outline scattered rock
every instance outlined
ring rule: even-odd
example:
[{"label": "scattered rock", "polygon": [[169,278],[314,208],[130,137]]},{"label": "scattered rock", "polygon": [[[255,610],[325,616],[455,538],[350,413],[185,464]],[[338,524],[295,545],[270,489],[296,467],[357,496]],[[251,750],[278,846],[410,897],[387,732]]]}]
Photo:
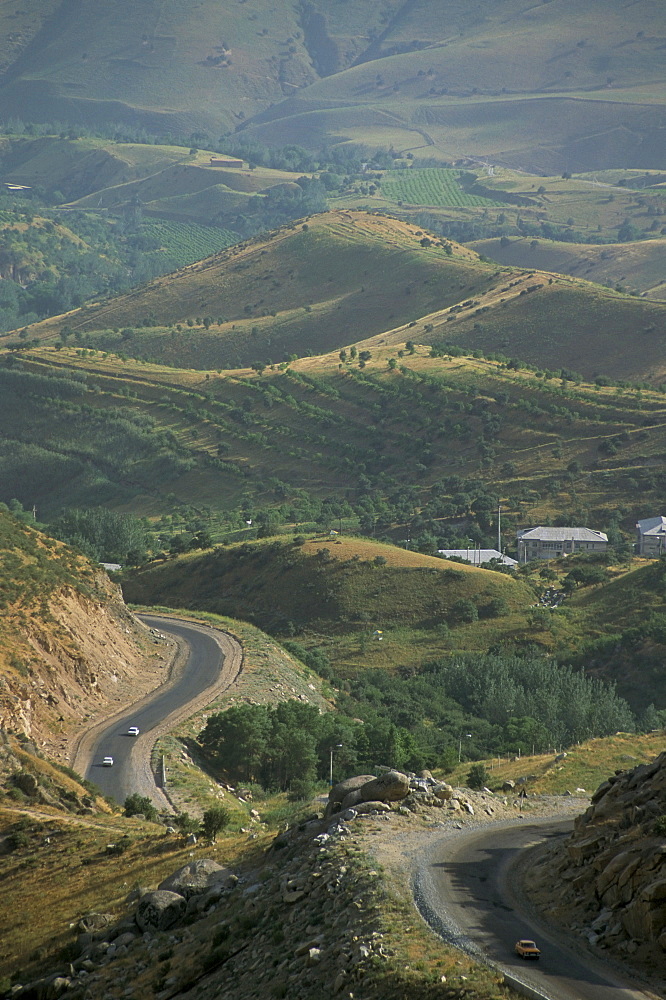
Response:
[{"label": "scattered rock", "polygon": [[159,890],[145,894],[137,905],[136,922],[141,931],[164,931],[176,925],[185,914],[186,906],[186,901],[183,896],[171,891]]},{"label": "scattered rock", "polygon": [[192,861],[165,879],[159,884],[158,889],[180,894],[187,900],[192,896],[203,893],[215,886],[229,885],[229,870],[213,860],[203,858]]}]

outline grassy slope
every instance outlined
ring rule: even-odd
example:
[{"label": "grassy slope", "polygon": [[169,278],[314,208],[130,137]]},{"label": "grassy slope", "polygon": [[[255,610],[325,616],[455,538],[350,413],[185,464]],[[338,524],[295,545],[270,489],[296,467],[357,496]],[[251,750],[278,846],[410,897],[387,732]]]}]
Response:
[{"label": "grassy slope", "polygon": [[531,238],[512,238],[509,246],[501,246],[499,238],[474,241],[468,245],[479,253],[498,261],[504,266],[530,268],[535,267],[540,270],[573,275],[601,284],[621,285],[651,298],[666,299],[666,283],[664,276],[663,260],[666,253],[666,238],[631,243],[604,245],[579,244],[542,240],[533,248]]},{"label": "grassy slope", "polygon": [[169,325],[207,314],[226,321],[209,332],[201,331],[196,354],[188,351],[187,342],[174,344],[169,335],[142,334],[141,352],[171,363],[213,368],[242,366],[271,357],[276,361],[291,353],[322,352],[340,347],[386,329],[387,324],[405,323],[446,304],[453,304],[461,296],[461,287],[473,293],[486,289],[494,269],[480,264],[475,254],[460,247],[450,259],[440,249],[420,247],[421,232],[413,225],[356,213],[338,212],[315,217],[304,228],[295,225],[255,239],[107,303],[31,328],[38,335],[53,336],[65,322],[76,331],[89,331],[135,324],[144,316],[153,316],[155,323]]},{"label": "grassy slope", "polygon": [[[124,584],[126,599],[142,604],[160,603],[233,615],[286,635],[295,630],[321,645],[342,670],[354,670],[362,665],[390,669],[402,665],[416,665],[451,648],[484,649],[498,640],[526,642],[532,631],[526,624],[526,611],[534,599],[533,591],[523,582],[496,572],[453,563],[364,539],[345,537],[330,540],[325,536],[300,546],[279,540],[232,546],[157,564],[132,575]],[[475,601],[482,619],[472,625],[457,625],[454,603],[461,599]],[[505,598],[508,614],[499,618],[484,617],[493,598]],[[448,621],[454,629],[452,639],[437,632],[436,625]],[[383,641],[372,637],[376,628],[383,632]],[[379,557],[387,562],[377,565],[372,561]]]},{"label": "grassy slope", "polygon": [[391,25],[381,43],[370,47],[368,59],[332,78],[322,80],[255,119],[249,131],[276,142],[278,131],[290,141],[315,144],[328,137],[343,136],[451,158],[474,154],[539,172],[590,169],[610,163],[651,167],[659,162],[655,133],[661,113],[650,90],[660,93],[659,47],[665,26],[654,20],[655,6],[649,2],[632,6],[631,15],[619,1],[606,5],[603,25],[594,4],[569,1],[529,8],[516,1],[493,7],[487,3],[447,5],[446,15],[432,3],[416,3]]},{"label": "grassy slope", "polygon": [[[8,443],[3,464],[5,499],[15,496],[47,513],[64,504],[108,504],[148,515],[170,514],[181,504],[210,508],[214,525],[238,511],[246,493],[252,505],[271,506],[280,502],[271,485],[271,476],[286,484],[285,500],[296,503],[299,488],[319,498],[356,499],[363,495],[360,474],[371,475],[380,494],[396,488],[414,490],[419,506],[440,495],[436,483],[454,473],[492,483],[521,524],[542,521],[568,509],[577,519],[606,521],[618,508],[627,525],[662,503],[658,467],[666,446],[663,395],[568,384],[481,360],[430,358],[424,348],[402,359],[407,375],[388,370],[387,361],[397,348],[376,344],[364,372],[348,361],[340,371],[337,354],[293,362],[290,372],[268,371],[260,378],[246,371],[207,375],[97,356],[82,357],[74,350],[30,352],[29,373],[56,374],[62,364],[89,377],[90,385],[66,386],[66,399],[55,406],[41,383],[8,383],[3,375],[3,424]],[[502,424],[493,436],[494,459],[484,467],[478,449],[483,409]],[[604,455],[598,449],[609,438],[615,441],[616,454]],[[142,420],[129,435],[125,419],[134,415]],[[77,417],[77,405],[91,406],[90,416]],[[157,433],[165,429],[175,436],[166,441]],[[304,376],[323,380],[318,383],[298,381]],[[566,470],[576,460],[579,472]]]},{"label": "grassy slope", "polygon": [[[662,708],[666,700],[662,666],[664,646],[654,641],[626,646],[621,655],[612,648],[602,655],[585,652],[591,641],[607,637],[613,647],[621,630],[646,623],[651,612],[664,616],[663,565],[643,561],[610,567],[608,584],[579,588],[560,609],[534,619],[529,615],[537,590],[545,585],[538,573],[544,564],[530,566],[527,575],[509,576],[408,551],[369,540],[345,536],[329,539],[325,534],[298,547],[283,538],[239,544],[156,563],[130,574],[123,585],[126,598],[138,604],[162,603],[241,617],[282,636],[296,634],[303,643],[322,649],[342,674],[363,668],[416,669],[429,660],[459,650],[484,652],[499,645],[516,650],[531,644],[566,657],[583,651],[582,663],[596,675],[617,684],[619,693],[639,712],[652,703]],[[464,625],[455,614],[455,601],[472,600],[478,607],[480,620]],[[497,617],[488,614],[490,602],[498,597],[506,602],[505,613]],[[549,563],[561,580],[571,568],[565,559]],[[384,634],[381,641],[374,635],[376,628]],[[436,628],[444,622],[450,630]]]},{"label": "grassy slope", "polygon": [[[508,779],[515,780],[522,777],[530,778],[527,785],[528,792],[539,794],[562,794],[582,788],[590,794],[616,770],[627,770],[651,761],[663,750],[663,733],[642,735],[618,733],[614,736],[590,740],[568,749],[567,757],[560,761],[554,761],[553,755],[529,755],[529,748],[525,747],[523,756],[516,760],[495,759],[486,761],[485,765],[491,774],[490,789],[499,791],[504,781]],[[446,779],[456,786],[464,783],[470,766],[468,762],[458,766]],[[525,805],[529,812],[529,797]]]},{"label": "grassy slope", "polygon": [[426,0],[406,6],[396,0],[366,4],[316,1],[313,7],[324,14],[317,28],[299,16],[298,8],[254,0],[242,5],[203,0],[194,17],[188,8],[154,9],[106,2],[84,5],[75,20],[59,13],[40,36],[28,25],[23,46],[10,38],[0,49],[0,57],[11,66],[0,96],[8,112],[30,116],[39,100],[42,114],[54,119],[123,120],[187,134],[203,126],[213,134],[242,125],[269,142],[313,144],[349,138],[397,148],[423,148],[435,156],[492,155],[514,165],[538,170],[587,169],[616,165],[652,166],[658,163],[658,131],[662,98],[660,47],[666,28],[652,1],[640,0],[628,8],[619,0],[606,3],[602,21],[592,0],[563,0],[526,9],[521,0],[510,0],[498,7],[484,0],[469,3]]},{"label": "grassy slope", "polygon": [[[553,369],[563,365],[590,377],[602,373],[613,378],[661,379],[664,366],[661,357],[664,305],[610,292],[586,281],[536,272],[518,272],[481,262],[474,252],[455,245],[452,257],[437,246],[421,247],[422,232],[413,225],[364,213],[337,211],[313,217],[305,228],[295,224],[238,246],[112,300],[34,325],[31,334],[52,339],[65,324],[78,333],[107,330],[93,342],[100,348],[118,350],[118,341],[107,331],[148,321],[159,328],[141,332],[140,342],[125,344],[125,352],[172,364],[204,368],[239,367],[259,361],[280,361],[292,354],[321,353],[375,336],[396,344],[409,338],[426,343],[446,341],[503,352]],[[207,314],[217,321],[208,331],[198,327],[189,340],[166,328]],[[646,331],[645,350],[638,353],[626,340],[626,329]],[[459,312],[450,307],[472,302]],[[534,294],[525,294],[532,286],[540,286]]]}]

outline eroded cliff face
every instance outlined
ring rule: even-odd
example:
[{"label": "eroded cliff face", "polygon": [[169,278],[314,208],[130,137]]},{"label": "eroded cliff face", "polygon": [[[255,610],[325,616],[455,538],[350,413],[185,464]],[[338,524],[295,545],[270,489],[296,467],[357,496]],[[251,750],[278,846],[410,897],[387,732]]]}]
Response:
[{"label": "eroded cliff face", "polygon": [[597,789],[586,812],[576,819],[573,835],[555,849],[545,864],[536,868],[535,887],[552,897],[554,886],[557,900],[550,913],[594,947],[604,949],[653,973],[663,974],[666,966],[666,752],[662,752],[652,763],[614,774]]},{"label": "eroded cliff face", "polygon": [[110,580],[105,571],[53,540],[0,511],[0,729],[27,736],[49,755],[66,761],[74,735],[94,719],[109,714],[139,698],[164,679],[170,658],[168,644],[155,638],[126,608],[119,587]]}]

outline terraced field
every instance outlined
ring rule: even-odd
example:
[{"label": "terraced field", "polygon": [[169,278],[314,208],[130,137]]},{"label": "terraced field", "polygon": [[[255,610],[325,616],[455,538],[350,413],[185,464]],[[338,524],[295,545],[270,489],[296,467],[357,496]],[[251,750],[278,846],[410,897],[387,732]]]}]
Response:
[{"label": "terraced field", "polygon": [[499,203],[487,198],[464,191],[459,184],[460,171],[443,168],[426,168],[417,170],[393,170],[384,172],[381,184],[382,194],[391,200],[412,205],[425,205],[439,207],[497,206]]},{"label": "terraced field", "polygon": [[149,238],[158,240],[163,248],[178,267],[186,266],[211,255],[238,242],[239,238],[236,233],[211,226],[200,226],[192,222],[182,223],[161,220],[143,222],[142,233]]}]

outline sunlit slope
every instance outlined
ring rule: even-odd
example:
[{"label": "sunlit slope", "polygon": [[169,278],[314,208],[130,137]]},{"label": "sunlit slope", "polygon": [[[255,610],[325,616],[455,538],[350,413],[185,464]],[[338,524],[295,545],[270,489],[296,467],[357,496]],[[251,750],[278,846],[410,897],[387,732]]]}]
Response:
[{"label": "sunlit slope", "polygon": [[664,100],[660,47],[666,34],[663,12],[649,0],[628,7],[619,0],[604,5],[604,17],[600,20],[598,4],[568,0],[526,8],[518,0],[498,5],[483,1],[471,4],[423,2],[409,5],[369,49],[364,60],[334,77],[320,80],[250,122],[249,131],[275,143],[279,131],[290,141],[315,144],[344,137],[364,141],[417,151],[419,155],[455,158],[472,154],[536,172],[597,169],[605,165],[658,166],[663,154]]},{"label": "sunlit slope", "polygon": [[485,618],[491,629],[497,629],[492,601],[502,600],[505,635],[522,634],[526,626],[525,614],[533,600],[533,591],[525,582],[487,570],[465,566],[365,539],[343,537],[339,539],[314,539],[301,546],[283,538],[221,548],[200,555],[187,556],[138,570],[123,584],[127,599],[143,604],[158,604],[203,610],[241,617],[273,632],[284,633],[290,622],[297,632],[312,630],[339,635],[376,629],[432,629],[443,622],[456,625],[456,601],[473,600],[480,608],[476,640],[463,629],[464,641],[482,645],[488,637]]},{"label": "sunlit slope", "polygon": [[[266,360],[280,361],[292,354],[321,353],[353,343],[398,324],[415,322],[419,316],[490,287],[496,269],[481,263],[475,253],[457,245],[421,247],[422,232],[412,225],[359,213],[328,213],[241,245],[115,299],[31,327],[41,337],[57,334],[65,324],[76,333],[132,327],[141,328],[134,338],[127,338],[121,347],[115,334],[95,338],[96,344],[182,366],[204,368],[244,366]],[[183,331],[150,329],[181,324]],[[208,331],[201,324],[207,315],[213,320]]]},{"label": "sunlit slope", "polygon": [[0,450],[0,499],[17,498],[51,518],[63,506],[107,506],[149,516],[207,510],[215,531],[245,529],[246,509],[286,508],[279,516],[287,523],[311,522],[310,502],[359,505],[370,490],[381,531],[423,509],[428,516],[463,517],[471,500],[450,477],[468,478],[492,485],[519,523],[545,523],[567,510],[576,522],[605,524],[620,512],[627,527],[662,504],[664,479],[660,471],[666,446],[666,409],[662,392],[627,390],[562,382],[558,372],[540,375],[482,359],[429,357],[429,349],[417,348],[411,355],[403,343],[399,369],[388,367],[398,345],[374,345],[365,369],[334,354],[295,361],[284,371],[201,372],[169,369],[74,348],[25,352],[21,367],[0,367],[0,409],[4,442]]},{"label": "sunlit slope", "polygon": [[173,165],[183,162],[189,166],[193,160],[184,147],[113,142],[90,138],[71,139],[54,136],[6,138],[0,148],[2,158],[0,169],[2,180],[43,188],[50,193],[57,192],[67,201],[83,198],[93,192],[91,207],[100,207],[99,192],[108,187],[130,184],[137,179],[159,175]]},{"label": "sunlit slope", "polygon": [[596,283],[614,286],[620,285],[629,290],[635,290],[650,298],[666,299],[666,239],[660,238],[636,242],[605,245],[580,244],[543,240],[535,240],[525,237],[513,237],[507,243],[499,238],[480,240],[467,244],[470,248],[507,266],[529,268],[574,275]]},{"label": "sunlit slope", "polygon": [[[660,380],[665,367],[662,350],[666,305],[610,291],[592,283],[542,272],[502,268],[460,245],[431,239],[413,225],[363,212],[329,212],[247,242],[123,295],[32,326],[31,333],[41,339],[53,338],[64,329],[80,339],[88,334],[90,346],[181,367],[228,368],[280,362],[294,355],[319,354],[353,345],[401,344],[408,340],[431,345],[451,344],[499,352],[551,368],[568,368],[589,377]],[[644,351],[636,351],[631,337],[641,330]]]},{"label": "sunlit slope", "polygon": [[6,66],[0,85],[0,109],[5,116],[87,122],[123,122],[183,136],[205,129],[212,137],[238,128],[273,144],[297,143],[313,147],[348,139],[396,149],[415,149],[437,157],[486,156],[522,168],[541,171],[596,169],[606,166],[658,166],[663,152],[663,44],[666,33],[663,6],[655,0],[606,0],[601,18],[597,0],[563,0],[526,7],[521,0],[446,0],[367,0],[315,0],[307,4],[276,5],[266,0],[203,0],[195,8],[178,3],[138,4],[125,0],[87,0],[77,5],[28,2],[19,10],[1,15],[0,65]]}]

